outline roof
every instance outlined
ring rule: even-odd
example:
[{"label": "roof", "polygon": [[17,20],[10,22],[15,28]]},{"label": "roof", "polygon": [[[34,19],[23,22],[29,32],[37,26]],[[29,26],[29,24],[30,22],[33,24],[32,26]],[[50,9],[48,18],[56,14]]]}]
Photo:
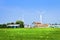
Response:
[{"label": "roof", "polygon": [[6,25],[9,26],[19,26],[21,24],[8,24],[10,25]]},{"label": "roof", "polygon": [[42,24],[39,22],[34,22],[31,24]]}]

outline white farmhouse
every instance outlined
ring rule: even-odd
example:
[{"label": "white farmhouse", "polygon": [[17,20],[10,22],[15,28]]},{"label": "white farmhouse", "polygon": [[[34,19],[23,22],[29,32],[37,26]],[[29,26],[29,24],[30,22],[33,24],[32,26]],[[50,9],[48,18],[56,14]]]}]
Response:
[{"label": "white farmhouse", "polygon": [[21,24],[10,24],[6,26],[8,27],[15,28],[19,28],[19,25]]}]

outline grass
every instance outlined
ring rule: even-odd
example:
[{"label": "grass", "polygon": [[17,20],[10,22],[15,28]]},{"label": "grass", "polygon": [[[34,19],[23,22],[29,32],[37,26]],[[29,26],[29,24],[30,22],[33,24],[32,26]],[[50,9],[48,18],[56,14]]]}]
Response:
[{"label": "grass", "polygon": [[60,40],[60,28],[12,28],[8,29],[6,28],[4,29],[0,29],[0,40]]}]

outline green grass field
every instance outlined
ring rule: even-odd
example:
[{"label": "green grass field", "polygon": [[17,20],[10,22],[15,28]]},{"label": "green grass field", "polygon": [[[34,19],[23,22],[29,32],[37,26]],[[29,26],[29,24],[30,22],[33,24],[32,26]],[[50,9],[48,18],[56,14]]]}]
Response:
[{"label": "green grass field", "polygon": [[0,29],[0,40],[60,40],[60,28],[15,28],[17,29],[12,28],[8,29],[6,28],[4,29]]}]

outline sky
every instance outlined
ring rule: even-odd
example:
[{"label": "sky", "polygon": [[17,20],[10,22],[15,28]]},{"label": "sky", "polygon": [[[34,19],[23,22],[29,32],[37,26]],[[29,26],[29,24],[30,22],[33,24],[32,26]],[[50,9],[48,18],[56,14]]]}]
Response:
[{"label": "sky", "polygon": [[42,23],[60,23],[60,0],[0,0],[0,24],[3,23],[16,22],[16,20],[22,20],[26,23],[24,24],[32,24],[32,22],[40,22],[41,18],[40,20],[40,15],[42,15]]}]

